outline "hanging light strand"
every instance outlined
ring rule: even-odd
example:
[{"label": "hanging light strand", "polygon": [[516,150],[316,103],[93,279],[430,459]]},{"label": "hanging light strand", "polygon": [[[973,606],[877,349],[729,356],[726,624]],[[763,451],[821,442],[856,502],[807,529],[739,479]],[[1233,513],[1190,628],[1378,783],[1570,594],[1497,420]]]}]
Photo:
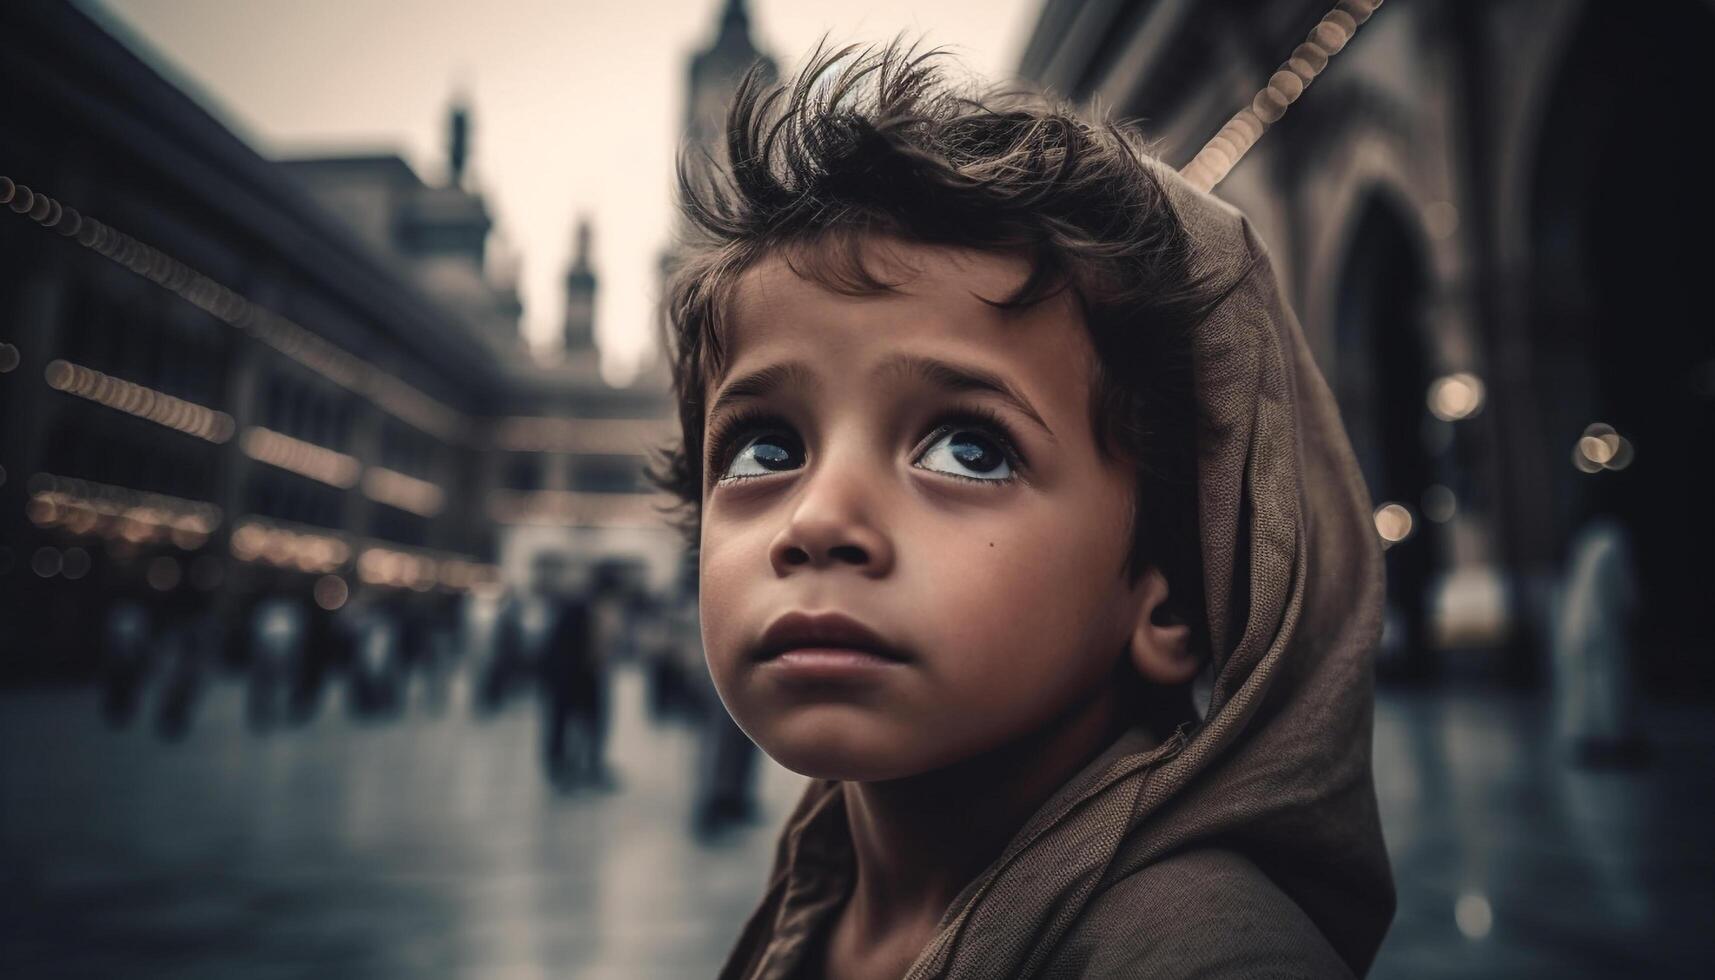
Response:
[{"label": "hanging light strand", "polygon": [[1330,58],[1345,47],[1357,30],[1379,7],[1383,0],[1339,0],[1272,76],[1251,102],[1232,117],[1180,173],[1185,179],[1200,190],[1208,192],[1221,182],[1270,126],[1281,118],[1289,107],[1327,66]]},{"label": "hanging light strand", "polygon": [[463,441],[471,431],[470,421],[463,414],[290,320],[249,301],[235,291],[156,248],[6,176],[0,174],[0,204],[162,286],[220,320],[251,335],[344,388],[370,400],[381,409],[427,433],[449,441]]}]

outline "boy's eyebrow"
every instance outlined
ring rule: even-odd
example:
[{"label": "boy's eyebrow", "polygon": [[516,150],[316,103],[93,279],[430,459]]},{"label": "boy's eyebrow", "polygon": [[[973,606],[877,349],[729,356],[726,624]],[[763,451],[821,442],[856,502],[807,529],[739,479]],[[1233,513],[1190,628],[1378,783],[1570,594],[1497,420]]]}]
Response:
[{"label": "boy's eyebrow", "polygon": [[768,366],[730,380],[718,392],[707,414],[710,419],[719,415],[722,409],[735,402],[751,398],[762,398],[788,387],[810,384],[813,380],[813,372],[804,362],[788,361]]},{"label": "boy's eyebrow", "polygon": [[1025,397],[998,375],[982,369],[919,355],[895,354],[883,360],[879,373],[901,375],[926,381],[938,388],[954,393],[979,392],[993,394],[1038,425],[1053,439],[1054,433]]},{"label": "boy's eyebrow", "polygon": [[[884,359],[878,370],[878,374],[891,374],[924,380],[938,388],[954,393],[977,392],[994,395],[1039,426],[1052,439],[1056,438],[1052,430],[1025,397],[998,375],[979,368],[920,355],[896,354]],[[718,392],[707,414],[712,420],[733,403],[753,398],[764,398],[787,387],[812,385],[815,373],[803,362],[789,361],[768,366],[730,380]]]}]

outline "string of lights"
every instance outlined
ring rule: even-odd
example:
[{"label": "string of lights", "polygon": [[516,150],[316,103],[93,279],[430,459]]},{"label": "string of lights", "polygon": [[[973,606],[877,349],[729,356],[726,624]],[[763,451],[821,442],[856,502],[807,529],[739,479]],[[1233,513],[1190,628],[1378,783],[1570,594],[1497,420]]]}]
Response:
[{"label": "string of lights", "polygon": [[369,499],[424,517],[432,517],[439,513],[444,505],[445,493],[436,484],[385,467],[371,466],[363,473],[362,490]]},{"label": "string of lights", "polygon": [[88,367],[63,360],[53,360],[45,368],[45,379],[50,388],[70,394],[216,444],[225,443],[233,436],[234,420],[227,413],[214,410],[133,382],[114,377]]},{"label": "string of lights", "polygon": [[233,557],[245,563],[256,563],[313,574],[333,575],[355,562],[356,577],[366,584],[419,591],[441,588],[453,591],[469,591],[499,582],[499,569],[467,555],[419,549],[407,549],[374,540],[356,540],[340,531],[252,515],[237,520],[229,544]]},{"label": "string of lights", "polygon": [[173,257],[39,191],[0,175],[0,205],[154,282],[229,325],[248,334],[331,381],[363,397],[391,415],[430,434],[453,442],[469,438],[471,421],[456,410],[281,315],[257,305],[235,291]]},{"label": "string of lights", "polygon": [[236,523],[229,542],[231,554],[240,561],[264,563],[276,567],[312,573],[334,572],[350,560],[352,549],[338,532],[324,529],[313,529],[250,516]]},{"label": "string of lights", "polygon": [[181,549],[193,550],[202,546],[221,522],[221,510],[215,504],[46,473],[38,473],[30,480],[26,516],[39,527],[62,527],[74,534],[102,536],[138,544],[169,541]]},{"label": "string of lights", "polygon": [[241,441],[242,452],[253,459],[341,489],[346,489],[356,485],[362,466],[355,457],[259,426],[247,428]]}]

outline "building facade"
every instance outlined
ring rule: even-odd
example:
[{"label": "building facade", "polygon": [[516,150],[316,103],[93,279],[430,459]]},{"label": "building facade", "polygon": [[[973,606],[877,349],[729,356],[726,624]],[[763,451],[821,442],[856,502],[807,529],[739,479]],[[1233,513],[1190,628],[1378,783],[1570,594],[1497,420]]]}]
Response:
[{"label": "building facade", "polygon": [[0,34],[10,38],[0,75],[15,107],[0,125],[0,401],[0,615],[0,680],[87,675],[96,665],[119,604],[146,607],[158,630],[191,620],[224,630],[223,650],[242,650],[250,611],[273,597],[298,603],[321,620],[362,592],[405,603],[446,604],[517,577],[521,544],[550,544],[676,571],[678,546],[640,475],[648,450],[661,442],[671,405],[664,384],[613,390],[599,378],[591,330],[595,277],[586,249],[568,278],[569,352],[544,364],[519,342],[517,289],[486,258],[491,220],[482,196],[464,186],[469,110],[454,108],[447,183],[431,186],[390,155],[277,162],[262,157],[84,13],[69,4],[20,4],[0,10]]},{"label": "building facade", "polygon": [[[750,16],[744,0],[725,0],[710,44],[694,53],[688,63],[680,149],[680,166],[694,167],[705,161],[723,162],[725,158],[724,135],[727,109],[746,73],[756,66],[764,82],[778,81],[779,73],[776,61],[758,48],[751,34]],[[662,252],[660,262],[661,296],[667,296],[666,284],[680,264],[684,238],[689,230],[681,219],[672,231],[673,238]],[[664,314],[658,326],[659,350],[666,352],[672,349]]]},{"label": "building facade", "polygon": [[282,161],[287,172],[307,186],[329,212],[341,216],[375,250],[427,294],[464,320],[485,350],[485,365],[496,384],[471,422],[473,444],[480,456],[478,495],[481,517],[493,526],[494,557],[509,584],[524,582],[537,554],[551,550],[588,565],[605,561],[633,567],[635,579],[661,587],[672,580],[683,548],[662,511],[665,503],[645,477],[651,453],[665,446],[674,429],[671,394],[663,371],[643,371],[626,386],[611,385],[602,377],[595,316],[599,284],[593,251],[594,229],[586,218],[576,221],[572,259],[565,273],[559,348],[535,351],[521,332],[521,310],[511,269],[495,269],[486,252],[493,223],[483,196],[465,181],[474,113],[460,100],[449,108],[445,184],[426,183],[397,155],[330,156]]},{"label": "building facade", "polygon": [[[1715,44],[1711,7],[1691,0],[1657,5],[1646,15],[1611,4],[1557,0],[1389,0],[1216,191],[1248,215],[1271,250],[1318,359],[1337,394],[1376,503],[1398,505],[1377,518],[1388,547],[1395,670],[1431,674],[1459,649],[1474,649],[1512,677],[1540,675],[1554,620],[1556,592],[1581,530],[1606,515],[1620,521],[1633,543],[1642,597],[1640,667],[1661,687],[1712,686],[1707,658],[1686,656],[1709,634],[1715,516],[1715,340],[1703,279],[1711,265],[1707,160],[1715,119],[1702,106],[1702,68]],[[1019,67],[1022,75],[1058,93],[1138,121],[1168,162],[1182,167],[1306,37],[1329,2],[1047,0]]]}]

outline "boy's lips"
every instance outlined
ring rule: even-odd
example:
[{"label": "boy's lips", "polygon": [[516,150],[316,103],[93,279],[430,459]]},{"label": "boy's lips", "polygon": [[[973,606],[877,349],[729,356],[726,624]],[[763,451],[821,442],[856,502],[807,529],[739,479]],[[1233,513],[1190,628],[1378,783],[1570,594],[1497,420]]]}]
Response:
[{"label": "boy's lips", "polygon": [[915,659],[909,652],[889,642],[878,633],[860,622],[837,612],[810,613],[794,610],[777,617],[765,630],[750,652],[752,661],[763,662],[777,659],[787,652],[805,650],[828,651],[849,651],[868,655],[892,662],[907,662]]}]

